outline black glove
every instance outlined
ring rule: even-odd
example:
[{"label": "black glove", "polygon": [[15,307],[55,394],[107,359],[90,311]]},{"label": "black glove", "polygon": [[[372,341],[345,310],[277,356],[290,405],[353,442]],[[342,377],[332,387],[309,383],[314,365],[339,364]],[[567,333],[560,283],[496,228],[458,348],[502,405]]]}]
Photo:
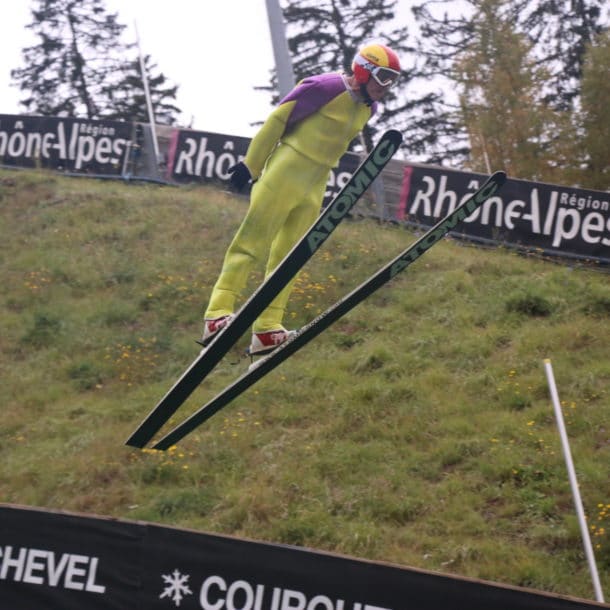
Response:
[{"label": "black glove", "polygon": [[228,169],[230,176],[229,180],[232,188],[238,192],[241,192],[251,179],[251,175],[246,165],[242,162],[239,162]]}]

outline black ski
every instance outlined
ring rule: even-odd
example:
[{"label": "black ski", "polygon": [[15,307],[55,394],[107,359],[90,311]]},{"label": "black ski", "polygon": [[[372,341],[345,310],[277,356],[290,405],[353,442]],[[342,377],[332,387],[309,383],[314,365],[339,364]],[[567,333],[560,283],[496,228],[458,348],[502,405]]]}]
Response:
[{"label": "black ski", "polygon": [[472,213],[504,184],[506,177],[505,172],[496,172],[469,198],[451,212],[394,259],[380,269],[366,281],[346,296],[299,330],[297,334],[282,344],[267,357],[255,363],[253,367],[155,444],[154,449],[165,450],[174,445],[190,432],[227,405],[257,381],[268,373],[306,344],[403,270],[439,241],[460,222]]},{"label": "black ski", "polygon": [[146,445],[246,331],[255,320],[312,256],[349,212],[396,152],[402,141],[402,135],[397,130],[389,130],[382,135],[375,147],[355,171],[347,183],[323,211],[315,222],[274,271],[266,279],[239,310],[231,324],[226,327],[214,338],[205,351],[200,354],[127,440],[125,444],[141,448]]}]

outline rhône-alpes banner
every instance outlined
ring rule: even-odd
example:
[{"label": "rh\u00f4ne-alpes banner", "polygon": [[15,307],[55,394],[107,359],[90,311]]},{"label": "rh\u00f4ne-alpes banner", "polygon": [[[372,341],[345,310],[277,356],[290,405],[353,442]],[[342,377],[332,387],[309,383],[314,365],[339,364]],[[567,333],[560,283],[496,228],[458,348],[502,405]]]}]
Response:
[{"label": "rh\u00f4ne-alpes banner", "polygon": [[61,171],[113,176],[122,176],[130,146],[134,124],[114,121],[100,121],[55,117],[11,115],[0,115],[0,165],[33,168],[38,167]]},{"label": "rh\u00f4ne-alpes banner", "polygon": [[[559,255],[580,257],[610,263],[610,193],[579,189],[509,178],[504,186],[460,225],[456,232],[491,243],[513,245]],[[433,225],[482,184],[487,176],[428,166],[405,165],[400,200],[395,219],[425,225]]]}]

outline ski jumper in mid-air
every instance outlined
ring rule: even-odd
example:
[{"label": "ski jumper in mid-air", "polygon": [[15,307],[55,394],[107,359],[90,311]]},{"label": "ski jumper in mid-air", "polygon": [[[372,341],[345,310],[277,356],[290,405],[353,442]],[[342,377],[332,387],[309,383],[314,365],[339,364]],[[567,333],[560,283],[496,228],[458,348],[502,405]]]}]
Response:
[{"label": "ski jumper in mid-air", "polygon": [[[376,111],[377,103],[400,75],[400,65],[397,55],[385,45],[371,43],[358,51],[352,65],[353,75],[334,73],[317,75],[304,79],[281,101],[252,140],[243,160],[230,168],[232,187],[240,192],[252,180],[252,187],[249,208],[225,255],[223,266],[212,292],[204,318],[203,346],[207,345],[219,331],[232,321],[236,302],[255,265],[261,265],[266,259],[265,276],[271,273],[316,219],[320,211],[330,171]],[[253,324],[250,355],[268,354],[296,331],[287,331],[282,324],[286,307],[293,285],[294,279],[276,297]]]}]

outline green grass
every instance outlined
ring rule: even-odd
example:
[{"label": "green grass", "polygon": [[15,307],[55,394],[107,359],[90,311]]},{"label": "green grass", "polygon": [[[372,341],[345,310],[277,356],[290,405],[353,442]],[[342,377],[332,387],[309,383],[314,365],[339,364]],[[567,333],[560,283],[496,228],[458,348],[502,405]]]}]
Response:
[{"label": "green grass", "polygon": [[[247,204],[209,187],[165,187],[65,178],[50,173],[1,171],[0,176],[1,235],[0,432],[0,499],[5,502],[137,519],[274,542],[287,543],[588,598],[593,594],[542,364],[544,357],[552,360],[604,589],[610,589],[610,347],[610,284],[606,273],[586,267],[574,268],[500,249],[479,249],[446,239],[394,280],[169,452],[136,451],[122,444],[195,355],[202,314],[226,248]],[[286,325],[296,327],[313,318],[415,239],[410,231],[369,221],[346,221],[302,272],[291,300]],[[237,364],[246,336],[172,420],[175,424],[246,368],[246,360]]]}]

